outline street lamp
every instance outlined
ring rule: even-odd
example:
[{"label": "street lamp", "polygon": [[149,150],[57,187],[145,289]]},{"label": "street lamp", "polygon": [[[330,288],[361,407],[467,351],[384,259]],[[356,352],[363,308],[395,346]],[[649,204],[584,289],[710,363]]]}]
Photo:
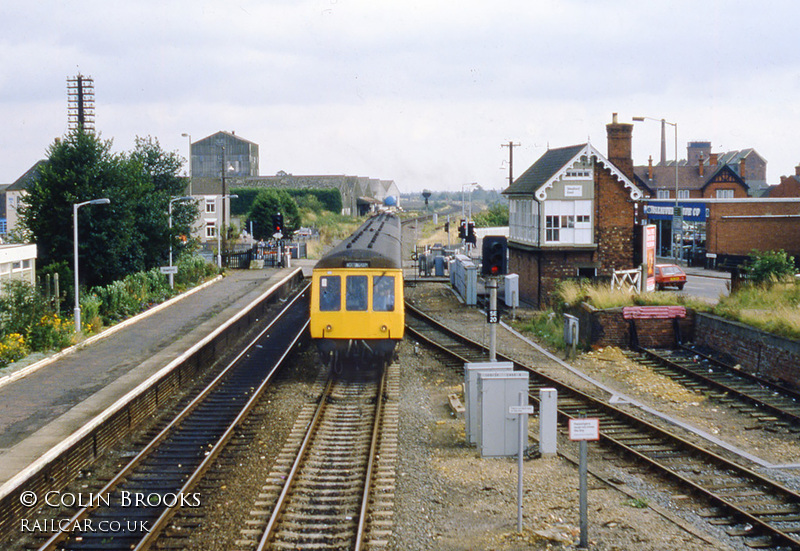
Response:
[{"label": "street lamp", "polygon": [[[218,248],[217,263],[219,268],[222,268],[221,253],[221,232],[224,228],[224,224],[221,228],[218,224],[217,232],[218,240]],[[221,195],[222,202],[223,216],[224,214],[224,200],[227,198],[238,198],[238,194],[233,194],[229,195]],[[219,217],[216,219],[219,220]]]},{"label": "street lamp", "polygon": [[188,137],[189,147],[188,172],[189,184],[189,195],[193,194],[192,193],[192,165],[191,144],[192,140],[191,139],[191,135],[187,133],[181,133],[182,137]]},{"label": "street lamp", "polygon": [[[671,254],[678,264],[678,261],[683,256],[679,253],[680,249],[675,246],[675,234],[682,235],[682,228],[677,227],[681,218],[679,215],[680,209],[678,198],[678,191],[679,187],[678,178],[678,144],[677,123],[667,121],[663,118],[659,119],[650,117],[640,116],[642,117],[633,117],[633,121],[641,122],[647,120],[651,120],[661,122],[662,128],[662,138],[663,140],[665,125],[672,125],[674,129],[675,151],[675,200],[672,225],[673,229],[671,239]],[[681,241],[681,250],[682,248],[682,239]]]},{"label": "street lamp", "polygon": [[[183,197],[170,198],[168,207],[169,239],[169,266],[171,269],[173,260],[172,229],[172,206],[174,202],[194,200],[194,197],[190,196],[183,196]],[[169,274],[169,280],[170,288],[174,290],[174,275],[170,269]]]},{"label": "street lamp", "polygon": [[74,249],[74,275],[75,297],[74,315],[75,331],[76,335],[80,334],[81,326],[81,311],[79,301],[79,282],[78,259],[78,209],[83,206],[88,204],[93,205],[106,204],[110,204],[110,199],[106,198],[101,198],[77,203],[73,203]]}]

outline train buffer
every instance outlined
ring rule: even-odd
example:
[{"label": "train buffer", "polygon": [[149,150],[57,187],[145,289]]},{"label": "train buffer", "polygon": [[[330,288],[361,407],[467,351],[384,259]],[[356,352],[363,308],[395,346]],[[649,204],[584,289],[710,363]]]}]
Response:
[{"label": "train buffer", "polygon": [[673,323],[673,327],[676,343],[680,344],[682,340],[681,332],[678,319],[686,317],[686,308],[682,306],[631,306],[622,308],[623,319],[629,320],[629,340],[631,349],[635,350],[639,348],[639,340],[636,325],[636,320],[647,319],[671,319]]}]

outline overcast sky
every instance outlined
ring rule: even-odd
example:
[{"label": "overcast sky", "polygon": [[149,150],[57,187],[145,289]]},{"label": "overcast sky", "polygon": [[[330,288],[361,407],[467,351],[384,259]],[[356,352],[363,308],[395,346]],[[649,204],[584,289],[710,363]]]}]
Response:
[{"label": "overcast sky", "polygon": [[[548,149],[591,141],[603,154],[607,152],[605,126],[616,111],[622,123],[641,115],[677,122],[680,157],[686,158],[686,141],[710,140],[714,152],[753,147],[768,161],[768,182],[776,183],[800,164],[800,41],[797,29],[800,3],[793,1],[494,0],[490,1],[384,0],[127,0],[4,2],[0,10],[0,117],[4,126],[0,156],[0,183],[11,183],[46,153],[50,143],[68,132],[66,79],[79,73],[95,78],[96,128],[119,152],[131,150],[136,136],[155,136],[164,149],[188,156],[188,132],[194,141],[224,129],[260,145],[260,174],[345,174],[395,180],[402,192],[457,189],[473,181],[490,190],[507,186],[508,141],[522,144],[513,150],[516,177]],[[659,159],[660,124],[648,120],[634,127],[633,154],[636,165]],[[667,158],[674,158],[674,134],[667,128]]]}]

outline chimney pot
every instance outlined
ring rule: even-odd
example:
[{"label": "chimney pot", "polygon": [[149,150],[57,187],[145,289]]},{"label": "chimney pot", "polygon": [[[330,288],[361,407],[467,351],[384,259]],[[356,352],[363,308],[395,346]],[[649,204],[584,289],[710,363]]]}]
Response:
[{"label": "chimney pot", "polygon": [[796,172],[796,176],[800,177],[800,164],[798,164],[795,168]]},{"label": "chimney pot", "polygon": [[699,176],[703,177],[704,175],[704,159],[702,151],[698,159],[698,166]]},{"label": "chimney pot", "polygon": [[740,176],[744,181],[746,178],[746,170],[745,172],[746,166],[746,160],[743,156],[740,160],[740,166],[739,168]]},{"label": "chimney pot", "polygon": [[651,182],[653,179],[653,162],[652,155],[650,155],[648,161],[648,178]]}]

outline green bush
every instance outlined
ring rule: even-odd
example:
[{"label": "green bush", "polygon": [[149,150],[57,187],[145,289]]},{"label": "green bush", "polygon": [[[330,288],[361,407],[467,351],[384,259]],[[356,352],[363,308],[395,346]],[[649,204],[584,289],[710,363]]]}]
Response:
[{"label": "green bush", "polygon": [[24,357],[28,352],[24,337],[18,333],[9,333],[0,339],[0,367],[4,367]]},{"label": "green bush", "polygon": [[[36,288],[23,281],[12,281],[4,284],[3,293],[0,297],[0,341],[6,342],[6,357],[16,356],[20,350],[42,351],[62,348],[70,343],[72,334],[70,324],[65,324]],[[18,339],[14,338],[8,340],[10,335],[16,335],[23,339],[23,344],[19,345]],[[10,349],[7,341],[14,345]]]},{"label": "green bush", "polygon": [[178,271],[174,278],[175,285],[180,288],[185,288],[202,283],[207,278],[218,275],[220,273],[219,269],[215,264],[206,262],[202,257],[196,256],[184,255],[179,258],[177,263]]},{"label": "green bush", "polygon": [[792,276],[795,272],[794,258],[786,253],[783,249],[778,251],[767,251],[765,252],[753,251],[745,265],[745,268],[752,282],[756,284],[767,284],[784,280]]}]

